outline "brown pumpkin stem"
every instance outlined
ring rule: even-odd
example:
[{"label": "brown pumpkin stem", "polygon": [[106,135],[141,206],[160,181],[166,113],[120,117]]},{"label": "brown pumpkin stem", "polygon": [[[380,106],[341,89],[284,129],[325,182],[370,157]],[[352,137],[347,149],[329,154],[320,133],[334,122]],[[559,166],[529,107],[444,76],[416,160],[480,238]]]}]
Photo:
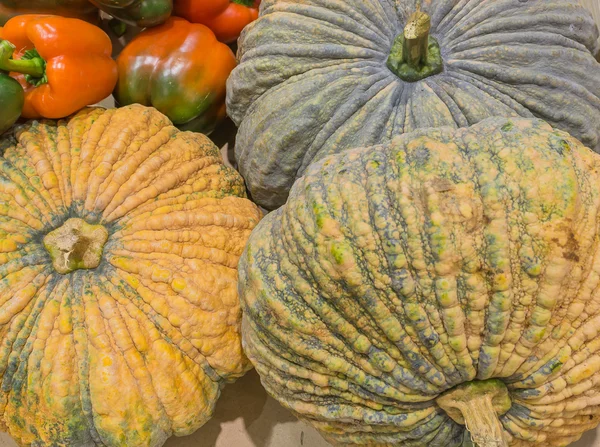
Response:
[{"label": "brown pumpkin stem", "polygon": [[415,82],[443,71],[443,63],[439,43],[434,37],[430,36],[431,22],[430,16],[419,9],[411,15],[402,33],[397,36],[390,51],[390,55],[387,61],[387,67],[401,79],[407,82]]},{"label": "brown pumpkin stem", "polygon": [[54,269],[61,274],[66,274],[78,269],[92,269],[98,267],[101,261],[104,245],[108,238],[108,231],[101,225],[92,225],[79,218],[70,218],[61,226],[46,235],[43,240],[44,245],[52,260]]},{"label": "brown pumpkin stem", "polygon": [[508,441],[505,435],[499,416],[507,412],[511,406],[511,401],[506,386],[500,380],[492,379],[483,381],[474,381],[462,384],[446,392],[437,398],[436,403],[456,422],[465,426],[470,433],[472,441],[479,447],[508,447]]},{"label": "brown pumpkin stem", "polygon": [[418,69],[426,63],[427,59],[429,40],[429,34],[431,26],[431,20],[429,15],[419,10],[417,10],[409,19],[404,29],[404,61],[414,69]]}]

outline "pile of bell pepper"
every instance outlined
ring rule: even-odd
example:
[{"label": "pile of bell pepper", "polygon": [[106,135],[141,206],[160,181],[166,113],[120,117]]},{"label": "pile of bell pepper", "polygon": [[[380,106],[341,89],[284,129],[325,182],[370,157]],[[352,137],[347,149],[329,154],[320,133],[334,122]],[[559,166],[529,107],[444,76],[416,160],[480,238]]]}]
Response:
[{"label": "pile of bell pepper", "polygon": [[[236,62],[233,52],[227,45],[236,41],[244,27],[257,18],[260,0],[61,0],[0,0],[0,50],[0,135],[20,119],[63,118],[88,105],[95,104],[113,93],[117,106],[138,103],[154,107],[169,117],[174,124],[183,129],[209,133],[225,115],[225,83]],[[128,43],[115,61],[112,57],[112,42],[108,34],[113,27],[101,29],[107,16],[123,26],[132,26],[138,34]]]}]

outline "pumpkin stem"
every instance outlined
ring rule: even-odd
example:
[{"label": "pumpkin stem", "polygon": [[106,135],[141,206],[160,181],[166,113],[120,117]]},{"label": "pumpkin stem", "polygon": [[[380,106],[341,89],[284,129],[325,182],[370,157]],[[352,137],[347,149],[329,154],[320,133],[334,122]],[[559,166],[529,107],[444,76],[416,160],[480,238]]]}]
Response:
[{"label": "pumpkin stem", "polygon": [[465,426],[470,433],[472,441],[479,447],[508,447],[508,441],[505,435],[499,416],[507,412],[511,406],[511,401],[506,386],[500,380],[492,379],[483,381],[473,381],[462,384],[444,393],[436,399],[436,403],[456,422]]},{"label": "pumpkin stem", "polygon": [[441,52],[437,40],[430,35],[431,21],[430,16],[419,9],[411,15],[402,33],[397,36],[392,47],[387,63],[388,68],[406,82],[415,82],[435,74],[440,73],[443,69],[443,64],[441,56]]},{"label": "pumpkin stem", "polygon": [[404,29],[404,58],[406,63],[416,69],[426,63],[428,48],[428,41],[431,24],[430,16],[418,9],[409,19]]},{"label": "pumpkin stem", "polygon": [[20,59],[13,59],[12,57],[16,48],[12,43],[4,39],[0,43],[0,70],[8,72],[24,73],[27,82],[37,86],[47,82],[46,69],[46,62],[35,49],[26,51]]},{"label": "pumpkin stem", "polygon": [[52,260],[54,269],[61,274],[66,274],[78,269],[92,269],[98,267],[101,261],[104,245],[108,238],[108,231],[101,225],[90,225],[83,220],[78,218],[70,218],[61,226],[46,235],[43,240],[44,245]]}]

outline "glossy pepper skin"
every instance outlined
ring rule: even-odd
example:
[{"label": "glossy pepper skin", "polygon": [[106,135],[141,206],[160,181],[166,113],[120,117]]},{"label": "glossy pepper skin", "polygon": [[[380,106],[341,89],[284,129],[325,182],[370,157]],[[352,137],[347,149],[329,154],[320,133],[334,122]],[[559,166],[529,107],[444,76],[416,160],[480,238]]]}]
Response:
[{"label": "glossy pepper skin", "polygon": [[0,58],[0,70],[10,71],[12,77],[18,80],[25,92],[25,101],[22,114],[23,118],[60,118],[65,117],[88,105],[93,104],[109,96],[116,83],[117,77],[117,69],[115,61],[111,57],[112,45],[108,36],[100,28],[78,19],[39,15],[22,15],[10,19],[2,30],[1,37],[16,46],[17,51],[11,59]]},{"label": "glossy pepper skin", "polygon": [[170,17],[173,7],[173,0],[89,0],[103,11],[128,24],[137,26],[142,28],[156,26],[164,22]]},{"label": "glossy pepper skin", "polygon": [[211,28],[217,37],[221,42],[230,43],[236,41],[244,27],[258,18],[260,0],[175,0],[175,15],[182,17],[193,23],[201,23]]},{"label": "glossy pepper skin", "polygon": [[9,129],[19,118],[24,104],[24,92],[20,84],[15,79],[11,78],[8,74],[0,72],[0,135]]},{"label": "glossy pepper skin", "polygon": [[117,59],[119,78],[114,94],[116,102],[122,106],[137,103],[154,107],[167,116],[180,129],[191,130],[208,134],[225,115],[226,80],[236,64],[235,56],[228,46],[217,41],[213,32],[204,25],[191,23],[181,18],[171,17],[165,24],[145,30],[134,38],[123,50]]},{"label": "glossy pepper skin", "polygon": [[98,9],[87,0],[0,0],[0,25],[4,25],[10,18],[24,14],[51,14],[66,17],[78,18],[93,22],[98,20]]},{"label": "glossy pepper skin", "polygon": [[[0,71],[0,135],[7,131],[20,117],[24,103],[24,91],[20,84],[7,73]],[[0,59],[3,57],[10,57],[14,52],[15,46],[6,41],[0,41]],[[0,37],[2,29],[0,27]]]}]

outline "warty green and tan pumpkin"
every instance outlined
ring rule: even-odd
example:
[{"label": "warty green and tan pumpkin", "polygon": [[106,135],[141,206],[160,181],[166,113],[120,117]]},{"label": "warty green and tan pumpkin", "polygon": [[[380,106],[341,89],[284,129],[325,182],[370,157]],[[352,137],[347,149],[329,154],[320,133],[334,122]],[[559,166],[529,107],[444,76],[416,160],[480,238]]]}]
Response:
[{"label": "warty green and tan pumpkin", "polygon": [[[262,206],[272,210],[283,204],[294,181],[303,175],[310,163],[331,154],[355,147],[365,147],[389,141],[393,136],[420,128],[445,126],[464,127],[493,116],[538,117],[571,134],[596,151],[600,151],[600,66],[591,55],[597,44],[598,30],[589,12],[573,0],[263,0],[259,20],[247,26],[239,40],[238,64],[228,81],[227,111],[239,128],[235,149],[235,158],[253,199]],[[421,14],[414,16],[420,3]]]},{"label": "warty green and tan pumpkin", "polygon": [[258,208],[246,199],[242,177],[223,163],[220,152],[204,135],[178,131],[164,115],[140,105],[111,110],[85,109],[69,120],[32,122],[16,130],[16,140],[3,142],[4,153],[0,160],[0,424],[21,446],[85,447],[159,447],[172,435],[188,435],[209,419],[223,384],[243,375],[251,367],[241,348],[240,325],[241,314],[237,291],[237,263],[250,232],[262,216]]},{"label": "warty green and tan pumpkin", "polygon": [[600,157],[575,139],[537,119],[489,118],[471,127],[420,130],[394,138],[391,143],[330,156],[312,165],[293,187],[287,203],[264,218],[254,230],[239,265],[243,345],[268,392],[299,417],[315,426],[333,445],[427,447],[473,446],[471,439],[480,447],[564,447],[600,422]]}]

